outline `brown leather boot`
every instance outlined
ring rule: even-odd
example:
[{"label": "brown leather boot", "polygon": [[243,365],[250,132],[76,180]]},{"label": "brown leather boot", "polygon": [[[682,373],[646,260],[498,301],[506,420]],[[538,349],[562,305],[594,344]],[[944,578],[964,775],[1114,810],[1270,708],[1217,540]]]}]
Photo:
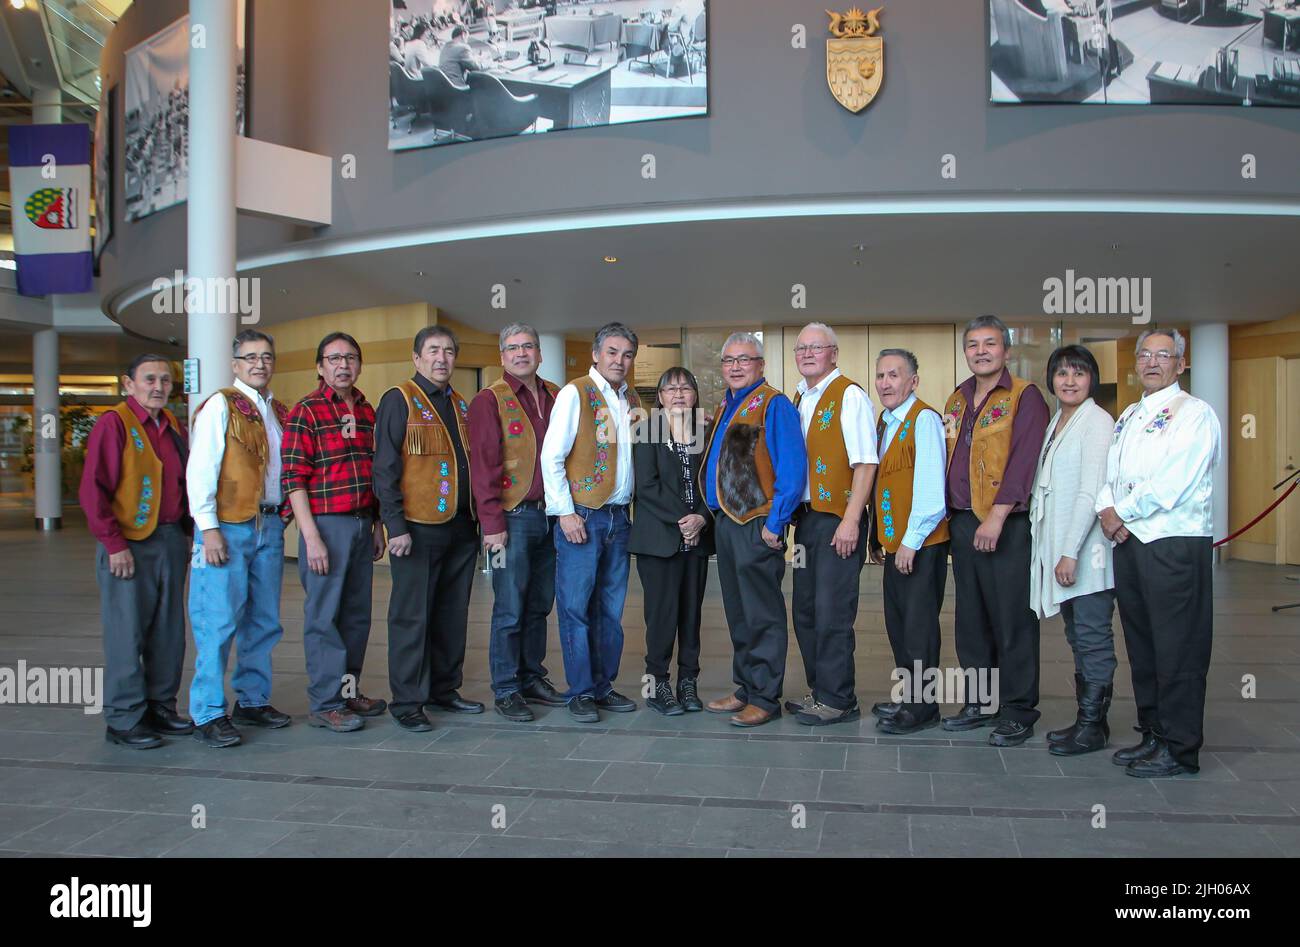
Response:
[{"label": "brown leather boot", "polygon": [[778,713],[767,711],[753,704],[745,705],[743,710],[731,717],[731,724],[740,727],[756,727],[767,723],[779,716]]},{"label": "brown leather boot", "polygon": [[707,710],[714,713],[735,713],[745,708],[746,704],[738,699],[734,694],[730,694],[725,697],[709,702],[706,706]]}]

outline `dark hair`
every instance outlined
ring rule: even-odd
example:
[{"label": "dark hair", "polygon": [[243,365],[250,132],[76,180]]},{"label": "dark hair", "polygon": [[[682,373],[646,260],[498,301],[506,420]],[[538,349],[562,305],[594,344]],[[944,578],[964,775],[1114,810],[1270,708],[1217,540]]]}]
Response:
[{"label": "dark hair", "polygon": [[1086,347],[1079,345],[1070,345],[1057,348],[1049,357],[1046,372],[1047,391],[1055,395],[1053,378],[1060,367],[1073,368],[1087,372],[1090,376],[1089,397],[1095,396],[1100,383],[1100,374],[1098,364],[1094,356]]},{"label": "dark hair", "polygon": [[427,340],[432,337],[441,336],[448,338],[452,344],[455,355],[459,355],[459,343],[454,333],[447,326],[431,325],[422,329],[416,334],[413,344],[413,350],[414,354],[420,354]]},{"label": "dark hair", "polygon": [[361,353],[361,348],[357,341],[350,335],[341,331],[335,331],[324,337],[319,343],[316,352],[315,362],[319,364],[323,359],[325,349],[331,344],[336,341],[343,341],[352,346],[356,351],[360,361]]},{"label": "dark hair", "polygon": [[1010,331],[1004,323],[996,315],[986,314],[971,320],[966,326],[962,334],[963,348],[966,338],[970,332],[983,328],[991,328],[1001,332],[1004,348],[1009,350],[1012,346]]},{"label": "dark hair", "polygon": [[267,343],[271,348],[273,355],[275,350],[274,339],[269,335],[258,330],[252,329],[247,329],[238,333],[234,338],[232,345],[232,355],[237,357],[239,352],[240,347],[244,344],[255,341],[262,341]]},{"label": "dark hair", "polygon": [[151,353],[146,353],[137,356],[133,359],[125,370],[125,374],[133,380],[135,380],[136,371],[140,365],[150,362],[162,362],[167,364],[170,370],[172,360],[167,356]]},{"label": "dark hair", "polygon": [[462,36],[468,35],[468,30],[462,25],[457,25],[452,29],[450,39],[455,40]]},{"label": "dark hair", "polygon": [[423,20],[419,20],[415,24],[412,31],[412,39],[420,39],[428,31],[429,27],[427,23]]},{"label": "dark hair", "polygon": [[634,331],[620,322],[610,322],[601,327],[595,335],[592,348],[593,353],[599,351],[606,340],[611,337],[621,337],[631,343],[635,354],[639,347],[638,339]]},{"label": "dark hair", "polygon": [[688,368],[681,366],[673,366],[662,373],[656,385],[656,408],[664,408],[659,392],[669,383],[676,380],[684,380],[691,388],[695,394],[697,409],[699,405],[699,392],[697,379]]}]

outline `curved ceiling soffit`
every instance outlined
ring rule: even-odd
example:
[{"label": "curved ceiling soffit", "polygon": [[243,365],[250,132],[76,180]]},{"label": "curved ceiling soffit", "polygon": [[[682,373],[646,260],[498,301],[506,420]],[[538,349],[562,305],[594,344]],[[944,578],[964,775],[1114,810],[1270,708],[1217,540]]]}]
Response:
[{"label": "curved ceiling soffit", "polygon": [[[271,250],[257,252],[237,260],[236,272],[261,270],[294,263],[380,251],[474,240],[569,231],[736,220],[847,216],[877,216],[975,214],[1090,214],[1300,217],[1300,199],[1278,198],[1156,196],[1116,192],[1070,196],[1018,192],[1010,193],[947,196],[893,195],[886,197],[854,195],[830,196],[813,200],[702,201],[689,204],[615,206],[598,210],[553,212],[522,217],[480,219],[360,235],[354,234],[301,241]],[[101,300],[103,313],[120,324],[121,312],[159,289],[158,279],[173,285],[171,273],[127,285]]]}]

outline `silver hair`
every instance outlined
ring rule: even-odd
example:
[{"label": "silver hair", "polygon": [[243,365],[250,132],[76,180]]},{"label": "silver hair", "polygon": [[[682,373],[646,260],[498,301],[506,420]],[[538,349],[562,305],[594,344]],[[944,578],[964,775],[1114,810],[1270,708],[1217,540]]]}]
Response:
[{"label": "silver hair", "polygon": [[531,325],[523,323],[511,323],[500,330],[499,339],[499,347],[500,351],[504,351],[506,346],[506,340],[511,336],[525,333],[531,336],[540,349],[540,340],[537,332]]},{"label": "silver hair", "polygon": [[916,375],[918,372],[919,366],[917,358],[911,351],[900,348],[887,348],[880,351],[877,358],[877,364],[885,357],[892,356],[902,358],[908,366],[911,374]]},{"label": "silver hair", "polygon": [[735,344],[745,344],[753,346],[761,359],[763,356],[763,345],[761,341],[755,333],[744,331],[738,331],[730,334],[725,341],[723,345],[723,350]]},{"label": "silver hair", "polygon": [[1157,329],[1144,330],[1138,338],[1135,348],[1135,354],[1141,350],[1146,339],[1153,335],[1165,335],[1173,338],[1175,350],[1175,357],[1180,359],[1184,356],[1186,347],[1186,340],[1177,329]]},{"label": "silver hair", "polygon": [[604,343],[609,338],[614,337],[623,338],[632,344],[634,355],[639,348],[639,342],[637,336],[633,330],[620,322],[611,322],[601,327],[597,332],[594,339],[592,349],[593,353],[600,351]]},{"label": "silver hair", "polygon": [[834,329],[824,323],[818,322],[811,322],[804,326],[800,331],[800,336],[805,332],[811,329],[824,332],[830,338],[830,344],[838,349],[838,339]]},{"label": "silver hair", "polygon": [[1006,325],[995,315],[987,314],[976,317],[969,322],[964,329],[962,338],[964,343],[968,334],[973,331],[984,328],[993,328],[1001,332],[1005,348],[1010,349],[1012,345],[1010,331]]}]

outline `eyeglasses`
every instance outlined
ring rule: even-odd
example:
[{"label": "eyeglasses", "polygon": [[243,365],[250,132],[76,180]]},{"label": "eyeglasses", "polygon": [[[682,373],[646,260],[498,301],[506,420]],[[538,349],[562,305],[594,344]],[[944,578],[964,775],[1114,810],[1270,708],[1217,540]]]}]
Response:
[{"label": "eyeglasses", "polygon": [[1136,358],[1138,362],[1147,362],[1154,361],[1160,364],[1167,364],[1176,357],[1174,354],[1164,350],[1153,352],[1146,350],[1138,351]]},{"label": "eyeglasses", "polygon": [[501,350],[507,354],[513,355],[522,352],[527,353],[531,353],[537,350],[538,346],[536,343],[528,342],[530,343],[512,344],[507,345]]},{"label": "eyeglasses", "polygon": [[695,390],[689,385],[677,385],[675,386],[666,386],[660,390],[666,393],[673,394]]},{"label": "eyeglasses", "polygon": [[736,365],[746,369],[751,363],[763,360],[761,356],[755,356],[744,355],[740,356],[724,356],[720,359],[721,365],[726,368]]},{"label": "eyeglasses", "polygon": [[360,355],[353,353],[346,354],[332,354],[324,357],[324,361],[331,366],[339,366],[345,362],[349,364],[356,364],[360,362]]},{"label": "eyeglasses", "polygon": [[276,359],[274,353],[262,353],[260,354],[249,354],[235,357],[251,367],[257,364],[272,365]]},{"label": "eyeglasses", "polygon": [[837,345],[815,343],[813,344],[806,344],[796,345],[793,351],[796,356],[801,356],[805,354],[810,354],[816,356],[820,356],[825,350],[837,348]]}]

